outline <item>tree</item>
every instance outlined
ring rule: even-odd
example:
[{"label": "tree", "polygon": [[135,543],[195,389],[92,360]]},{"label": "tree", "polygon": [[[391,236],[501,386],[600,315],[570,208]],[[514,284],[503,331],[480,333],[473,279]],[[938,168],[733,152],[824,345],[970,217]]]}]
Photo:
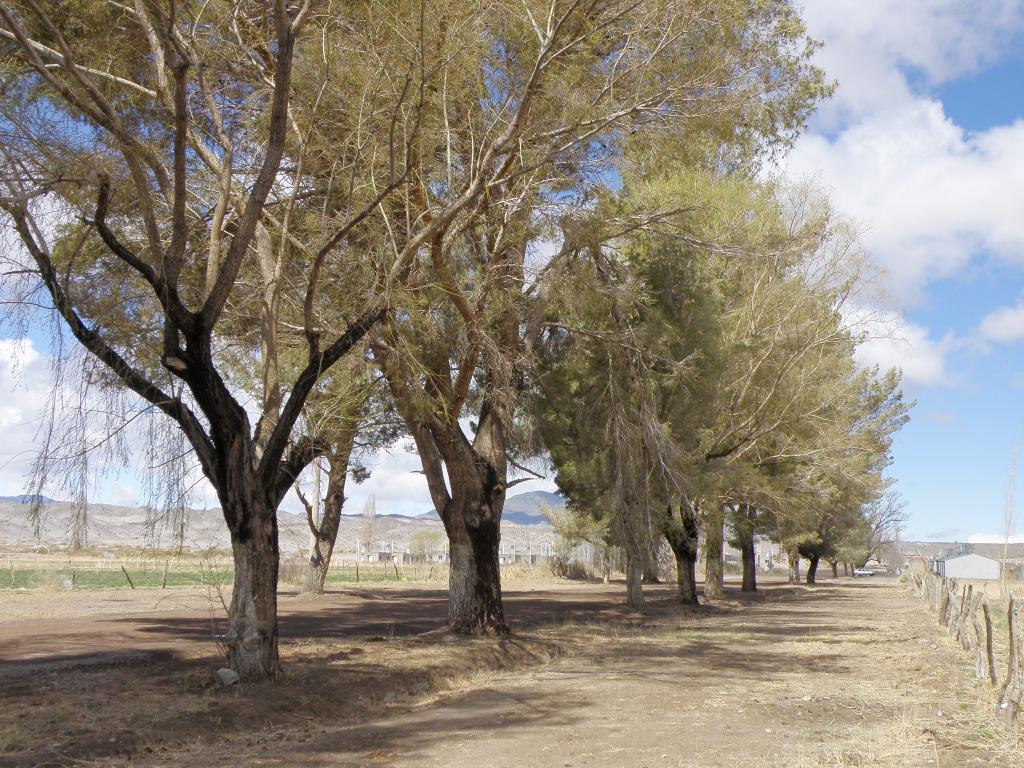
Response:
[{"label": "tree", "polygon": [[371,553],[376,534],[376,508],[375,497],[371,496],[365,502],[361,512],[359,543],[361,549],[368,557]]},{"label": "tree", "polygon": [[[409,147],[422,109],[425,72],[418,55],[391,58],[387,51],[408,47],[362,8],[354,10],[343,35],[336,16],[316,13],[313,4],[236,5],[179,3],[77,4],[12,0],[0,4],[1,57],[5,74],[3,180],[0,202],[30,258],[16,270],[45,295],[71,336],[105,367],[104,386],[124,388],[135,398],[132,409],[158,409],[184,434],[204,474],[216,490],[232,540],[234,582],[226,636],[229,665],[247,679],[278,674],[276,605],[278,553],[276,509],[286,491],[323,446],[295,431],[303,406],[328,370],[351,350],[388,309],[385,292],[407,275],[416,247],[370,265],[353,261],[349,241],[384,200],[409,181]],[[255,426],[227,374],[225,354],[244,345],[261,373],[263,389]],[[291,383],[281,382],[278,359],[285,308],[301,308],[295,344],[304,359]],[[255,338],[231,328],[234,308],[258,300],[261,329]],[[366,40],[373,40],[385,66],[360,54]],[[335,123],[328,154],[320,132],[328,114]],[[346,109],[373,87],[373,109]],[[349,73],[343,81],[331,80],[324,61]],[[345,317],[329,311],[341,293],[346,296]],[[259,274],[260,291],[245,291],[247,275]]]},{"label": "tree", "polygon": [[[820,77],[806,62],[809,51],[802,27],[788,3],[754,8],[736,1],[705,5],[688,2],[571,4],[534,3],[494,5],[487,14],[467,13],[455,24],[448,14],[435,34],[445,87],[438,96],[436,124],[423,127],[417,174],[425,183],[401,205],[380,207],[389,247],[406,247],[405,221],[430,221],[415,304],[388,315],[373,349],[417,445],[433,499],[450,539],[451,565],[449,624],[460,631],[505,632],[497,559],[500,517],[508,481],[509,451],[520,396],[527,384],[554,287],[580,255],[592,255],[595,242],[587,210],[616,185],[609,183],[629,144],[640,150],[657,133],[680,135],[684,125],[700,134],[709,114],[724,115],[718,127],[725,133],[768,143],[804,120],[807,101],[821,90]],[[614,217],[632,228],[653,217],[650,211]],[[557,243],[554,255],[535,263],[542,246]]]},{"label": "tree", "polygon": [[[319,468],[314,466],[313,501],[307,499],[296,481],[296,491],[306,511],[311,543],[303,589],[307,593],[322,594],[341,522],[346,482],[349,474],[357,484],[370,476],[361,460],[366,454],[375,452],[394,443],[400,432],[383,388],[365,359],[352,356],[338,376],[331,376],[318,393],[307,405],[305,413],[306,434],[324,446],[324,457],[327,462],[327,491],[320,514],[321,503],[317,472]],[[360,539],[363,551],[368,553],[373,535],[375,506],[372,497],[363,511],[363,527],[367,529]]]},{"label": "tree", "polygon": [[574,548],[585,543],[597,548],[601,558],[602,580],[607,584],[610,580],[611,563],[613,543],[607,520],[603,516],[590,514],[587,510],[581,509],[572,503],[561,509],[542,507],[542,512],[552,526],[561,544],[560,557],[568,558]]},{"label": "tree", "polygon": [[422,530],[414,533],[410,539],[409,546],[409,552],[414,555],[431,555],[443,551],[445,539],[444,534],[438,531],[430,530]]}]

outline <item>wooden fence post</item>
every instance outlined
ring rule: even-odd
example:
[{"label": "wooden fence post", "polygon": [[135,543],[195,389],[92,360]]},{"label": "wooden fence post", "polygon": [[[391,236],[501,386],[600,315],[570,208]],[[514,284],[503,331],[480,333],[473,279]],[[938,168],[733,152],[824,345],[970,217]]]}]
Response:
[{"label": "wooden fence post", "polygon": [[1024,627],[1021,622],[1022,617],[1019,609],[1011,595],[1008,608],[1008,631],[1009,649],[1006,678],[1002,687],[997,708],[997,715],[1001,716],[1007,724],[1012,724],[1016,718],[1024,688],[1024,682],[1021,678],[1023,673],[1021,656],[1024,649]]},{"label": "wooden fence post", "polygon": [[997,685],[997,675],[993,650],[993,634],[990,610],[986,600],[982,604],[985,634],[985,651],[990,681],[993,686]]},{"label": "wooden fence post", "polygon": [[941,583],[940,598],[940,605],[938,619],[939,626],[945,627],[948,625],[950,610],[950,597],[951,593],[949,580],[943,578]]},{"label": "wooden fence post", "polygon": [[964,588],[961,600],[961,611],[956,626],[954,639],[960,642],[962,648],[966,651],[971,650],[969,635],[965,630],[967,621],[973,614],[976,607],[974,603],[973,585],[968,585]]}]

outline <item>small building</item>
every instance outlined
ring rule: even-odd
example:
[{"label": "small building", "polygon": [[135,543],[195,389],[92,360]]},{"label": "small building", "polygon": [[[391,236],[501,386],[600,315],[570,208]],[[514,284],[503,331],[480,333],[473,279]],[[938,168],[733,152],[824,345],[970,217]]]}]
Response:
[{"label": "small building", "polygon": [[999,561],[973,552],[965,552],[943,558],[936,558],[934,565],[935,573],[941,577],[968,580],[999,580],[1001,567]]}]

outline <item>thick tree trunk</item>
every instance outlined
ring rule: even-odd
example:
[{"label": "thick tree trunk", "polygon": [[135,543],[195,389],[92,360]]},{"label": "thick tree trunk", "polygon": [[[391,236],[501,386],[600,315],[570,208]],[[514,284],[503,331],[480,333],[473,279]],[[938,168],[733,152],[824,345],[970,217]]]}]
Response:
[{"label": "thick tree trunk", "polygon": [[509,633],[503,610],[500,580],[499,547],[499,521],[490,519],[478,519],[471,523],[467,521],[467,515],[450,515],[456,519],[446,526],[449,530],[450,568],[449,591],[449,626],[460,633],[503,635]]},{"label": "thick tree trunk", "polygon": [[813,586],[816,582],[816,574],[820,558],[819,556],[812,556],[809,561],[809,564],[806,576],[806,583]]},{"label": "thick tree trunk", "polygon": [[672,506],[668,506],[665,530],[666,539],[674,554],[677,568],[677,601],[683,604],[695,605],[699,604],[696,582],[696,567],[698,530],[695,512],[686,501],[679,504],[679,517],[675,515]]},{"label": "thick tree trunk", "polygon": [[330,562],[330,555],[322,555],[318,544],[311,553],[306,565],[301,593],[310,594],[324,594],[326,579]]},{"label": "thick tree trunk", "polygon": [[750,533],[742,538],[740,547],[742,558],[743,574],[741,591],[751,593],[756,591],[755,548],[753,534]]},{"label": "thick tree trunk", "polygon": [[831,561],[830,563],[832,571],[832,575],[833,579],[838,578],[838,561]]},{"label": "thick tree trunk", "polygon": [[[500,579],[499,545],[500,541],[500,520],[505,498],[504,429],[488,411],[482,414],[474,443],[470,444],[457,426],[439,442],[417,441],[433,499],[444,502],[439,510],[449,541],[450,570],[449,585],[449,625],[456,632],[471,634],[505,635],[509,631],[504,615]],[[442,491],[445,484],[440,461],[431,461],[432,446],[442,444],[444,448],[436,458],[443,456],[451,490],[450,494]]]},{"label": "thick tree trunk", "polygon": [[844,561],[843,565],[844,575],[848,577],[850,574],[849,563]]},{"label": "thick tree trunk", "polygon": [[696,581],[696,553],[680,552],[674,552],[676,557],[677,573],[677,599],[680,604],[698,605],[699,603]]},{"label": "thick tree trunk", "polygon": [[314,542],[307,564],[302,592],[314,594],[324,594],[325,583],[340,525],[340,519],[345,499],[344,492],[347,476],[349,458],[354,440],[355,432],[343,436],[340,449],[328,455],[329,465],[328,482],[323,514],[314,534]]},{"label": "thick tree trunk", "polygon": [[788,550],[788,584],[800,584],[800,555],[796,548]]},{"label": "thick tree trunk", "polygon": [[277,586],[279,559],[277,522],[274,510],[260,511],[264,514],[254,515],[238,529],[231,532],[234,567],[234,582],[225,638],[228,654],[228,666],[246,680],[278,676],[280,672],[278,649],[277,604]]},{"label": "thick tree trunk", "polygon": [[724,596],[724,516],[720,507],[709,512],[706,523],[705,538],[705,574],[704,595],[707,600],[721,600]]}]

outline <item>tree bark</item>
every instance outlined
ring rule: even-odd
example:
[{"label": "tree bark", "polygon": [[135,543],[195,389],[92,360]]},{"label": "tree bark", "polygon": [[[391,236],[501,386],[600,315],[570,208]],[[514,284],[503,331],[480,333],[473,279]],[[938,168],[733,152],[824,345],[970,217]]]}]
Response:
[{"label": "tree bark", "polygon": [[443,427],[437,423],[429,429],[409,419],[431,494],[448,536],[450,563],[448,624],[454,631],[467,634],[505,635],[509,632],[503,610],[499,563],[500,520],[505,498],[507,467],[505,453],[504,428],[485,402],[473,444],[469,442],[456,421]]},{"label": "tree bark", "polygon": [[800,556],[796,546],[788,550],[788,567],[789,565],[788,580],[789,584],[800,584]]},{"label": "tree bark", "polygon": [[667,510],[667,523],[665,527],[665,536],[675,557],[677,569],[677,600],[682,604],[699,605],[696,581],[696,569],[698,530],[695,511],[685,501],[678,505],[680,514],[676,515],[671,504]]},{"label": "tree bark", "polygon": [[306,567],[303,589],[303,593],[324,594],[325,584],[340,524],[340,519],[345,499],[344,494],[348,470],[348,462],[355,436],[355,430],[350,430],[344,435],[335,451],[328,454],[329,468],[327,490],[322,517],[313,535],[314,541]]},{"label": "tree bark", "polygon": [[813,586],[816,582],[816,574],[820,558],[819,556],[815,555],[810,558],[806,578],[806,583]]},{"label": "tree bark", "polygon": [[830,562],[832,571],[832,575],[833,579],[838,578],[838,562],[834,560]]},{"label": "tree bark", "polygon": [[741,548],[743,572],[741,591],[749,593],[756,592],[755,546],[752,531],[745,535],[741,541]]},{"label": "tree bark", "polygon": [[503,635],[509,633],[503,610],[500,580],[499,547],[499,522],[488,515],[480,515],[481,500],[477,500],[469,513],[452,511],[446,514],[450,553],[449,608],[448,623],[453,630],[463,633]]},{"label": "tree bark", "polygon": [[651,539],[650,545],[644,548],[643,576],[642,580],[644,584],[657,584],[661,583],[658,565],[657,553],[659,542],[652,533],[649,537]]},{"label": "tree bark", "polygon": [[274,508],[269,507],[245,520],[242,527],[231,532],[234,567],[234,580],[225,638],[228,654],[228,666],[239,674],[242,679],[276,678],[280,673],[278,648],[277,605],[277,587],[279,556],[277,523]]},{"label": "tree bark", "polygon": [[704,595],[707,600],[721,600],[724,596],[724,515],[720,506],[712,505],[707,518],[705,529],[705,574]]},{"label": "tree bark", "polygon": [[627,594],[627,604],[630,609],[637,611],[643,610],[645,606],[645,600],[643,592],[643,553],[637,547],[626,544],[626,572]]}]

